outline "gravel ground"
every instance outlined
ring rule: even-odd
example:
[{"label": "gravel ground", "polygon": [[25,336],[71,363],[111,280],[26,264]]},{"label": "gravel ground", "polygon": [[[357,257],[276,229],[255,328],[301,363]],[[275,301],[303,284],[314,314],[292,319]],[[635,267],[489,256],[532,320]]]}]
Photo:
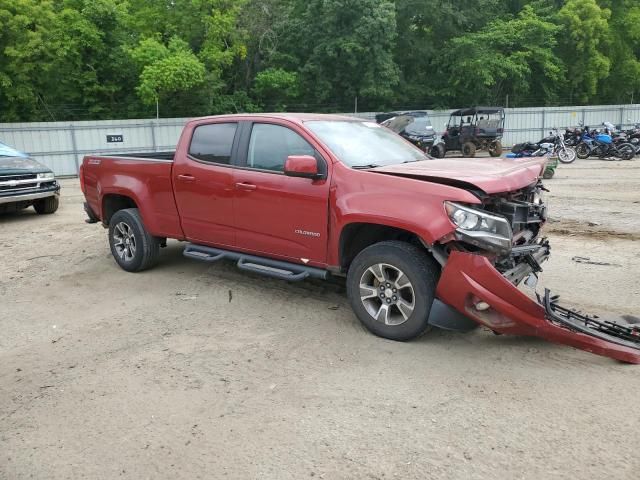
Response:
[{"label": "gravel ground", "polygon": [[[640,368],[532,338],[496,336],[482,329],[466,334],[434,332],[413,343],[397,343],[379,339],[364,331],[350,310],[340,283],[305,282],[292,285],[239,272],[231,263],[208,265],[182,258],[180,244],[171,241],[155,270],[129,275],[117,267],[110,255],[105,231],[100,226],[84,224],[78,181],[64,180],[61,208],[56,215],[39,217],[30,210],[0,218],[0,294],[0,479],[130,478],[349,479],[546,479],[589,478],[637,479],[640,462],[633,452],[640,441],[640,422],[636,404],[640,390]],[[573,304],[593,313],[640,314],[640,160],[628,162],[581,161],[562,167],[548,183],[552,220],[546,228],[554,248],[542,281]],[[577,263],[576,256],[603,264]]]}]

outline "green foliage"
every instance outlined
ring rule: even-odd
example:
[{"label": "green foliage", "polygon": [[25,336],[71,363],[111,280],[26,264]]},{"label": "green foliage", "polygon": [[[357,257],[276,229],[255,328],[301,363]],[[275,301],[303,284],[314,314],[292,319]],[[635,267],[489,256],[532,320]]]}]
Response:
[{"label": "green foliage", "polygon": [[0,0],[0,121],[23,121],[147,117],[155,115],[156,98],[163,116],[190,116],[228,112],[271,110],[351,111],[357,98],[360,111],[399,108],[443,108],[485,103],[504,104],[508,96],[510,106],[627,102],[640,99],[640,5],[637,0],[477,0],[468,2],[439,0]]},{"label": "green foliage", "polygon": [[582,102],[587,102],[596,95],[599,82],[608,77],[611,63],[605,52],[610,35],[608,22],[611,12],[607,9],[602,9],[595,0],[568,0],[559,12],[558,16],[563,29],[560,38],[560,49],[567,65],[570,96]]},{"label": "green foliage", "polygon": [[255,78],[253,92],[258,101],[268,109],[277,111],[286,110],[286,101],[296,98],[298,91],[298,75],[294,72],[289,72],[280,68],[268,68],[258,73]]},{"label": "green foliage", "polygon": [[300,65],[302,90],[313,97],[316,102],[328,104],[332,103],[338,108],[353,104],[355,96],[367,101],[380,102],[393,94],[393,89],[398,83],[398,68],[393,58],[392,49],[397,35],[394,4],[386,0],[307,0],[303,5],[289,41],[298,47],[293,53]]},{"label": "green foliage", "polygon": [[205,79],[206,70],[202,62],[189,50],[181,48],[174,51],[169,47],[166,57],[158,59],[152,63],[145,66],[140,76],[140,85],[136,88],[143,102],[150,105],[154,103],[162,97],[168,94],[189,90],[203,83]]},{"label": "green foliage", "polygon": [[449,64],[449,95],[452,100],[462,100],[462,104],[474,104],[480,103],[499,104],[506,94],[525,96],[531,93],[542,93],[548,98],[553,96],[563,77],[562,63],[554,53],[555,39],[559,27],[538,17],[530,6],[525,6],[516,18],[508,20],[495,20],[479,31],[466,34],[455,38],[445,47],[444,62]]}]

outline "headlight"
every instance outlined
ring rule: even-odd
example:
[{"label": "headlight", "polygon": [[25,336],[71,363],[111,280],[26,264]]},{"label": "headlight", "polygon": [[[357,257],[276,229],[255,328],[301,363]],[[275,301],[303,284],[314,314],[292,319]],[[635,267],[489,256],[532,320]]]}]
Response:
[{"label": "headlight", "polygon": [[39,173],[37,174],[37,178],[43,180],[52,180],[56,177],[55,176],[53,172],[46,172],[44,173]]},{"label": "headlight", "polygon": [[507,253],[511,249],[513,233],[510,224],[505,218],[459,204],[452,202],[445,202],[445,208],[449,217],[455,226],[460,238],[467,242],[482,248],[500,253]]}]

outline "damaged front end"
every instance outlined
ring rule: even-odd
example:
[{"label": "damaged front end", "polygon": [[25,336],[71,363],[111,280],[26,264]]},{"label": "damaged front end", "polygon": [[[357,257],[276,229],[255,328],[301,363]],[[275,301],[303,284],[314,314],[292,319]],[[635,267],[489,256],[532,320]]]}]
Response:
[{"label": "damaged front end", "polygon": [[456,229],[454,233],[440,242],[440,255],[443,269],[437,289],[437,296],[443,302],[496,333],[535,336],[629,363],[640,363],[640,325],[618,323],[584,315],[559,305],[557,299],[547,291],[535,300],[517,287],[524,282],[532,288],[537,284],[537,276],[550,253],[550,243],[539,234],[546,219],[546,210],[542,195],[544,188],[540,182],[515,192],[495,195],[479,195],[482,205],[463,205],[451,202],[445,202],[445,209]]}]

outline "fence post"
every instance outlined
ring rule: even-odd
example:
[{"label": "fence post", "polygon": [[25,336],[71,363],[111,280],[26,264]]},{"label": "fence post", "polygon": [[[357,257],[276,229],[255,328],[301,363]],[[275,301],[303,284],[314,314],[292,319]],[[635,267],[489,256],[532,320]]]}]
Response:
[{"label": "fence post", "polygon": [[75,131],[75,127],[73,123],[71,123],[70,126],[70,131],[72,146],[73,153],[75,161],[76,171],[77,176],[79,173],[79,162],[77,144]]},{"label": "fence post", "polygon": [[152,140],[153,152],[155,152],[157,151],[157,147],[155,131],[155,123],[152,119],[150,123],[151,134]]},{"label": "fence post", "polygon": [[545,133],[546,129],[545,125],[546,115],[546,111],[544,108],[541,112],[541,138],[545,138]]},{"label": "fence post", "polygon": [[585,125],[586,127],[585,123],[586,115],[586,111],[583,107],[582,112],[582,117],[581,121],[584,127]]},{"label": "fence post", "polygon": [[620,120],[619,125],[621,125],[623,129],[624,129],[626,121],[624,117],[625,106],[621,106],[620,109]]}]

